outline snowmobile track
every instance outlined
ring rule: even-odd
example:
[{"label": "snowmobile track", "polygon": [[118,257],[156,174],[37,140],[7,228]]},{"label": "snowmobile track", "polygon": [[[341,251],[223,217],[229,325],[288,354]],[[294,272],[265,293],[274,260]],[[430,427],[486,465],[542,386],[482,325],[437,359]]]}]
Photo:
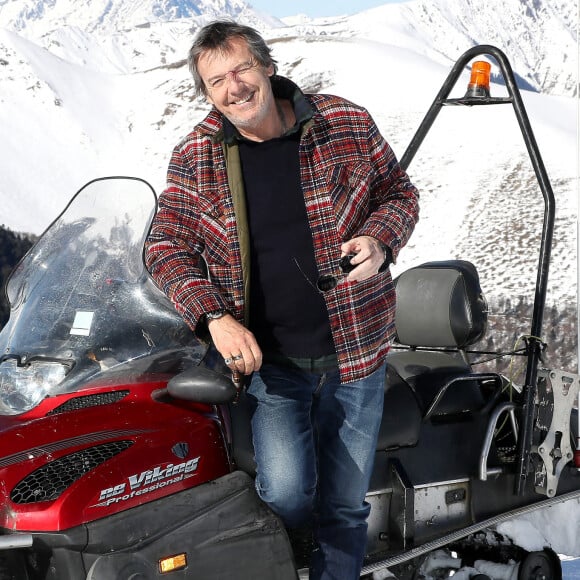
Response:
[{"label": "snowmobile track", "polygon": [[368,574],[386,569],[426,554],[434,550],[441,548],[475,533],[490,527],[496,526],[515,517],[521,516],[534,511],[552,506],[570,500],[580,498],[580,490],[571,492],[512,510],[453,532],[440,538],[430,541],[422,545],[403,552],[389,558],[364,566],[361,572],[361,577]]}]

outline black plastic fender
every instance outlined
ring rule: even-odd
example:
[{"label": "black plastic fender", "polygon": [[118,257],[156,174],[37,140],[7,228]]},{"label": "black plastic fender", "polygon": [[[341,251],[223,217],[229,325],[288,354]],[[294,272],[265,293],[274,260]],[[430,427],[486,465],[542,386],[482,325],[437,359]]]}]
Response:
[{"label": "black plastic fender", "polygon": [[166,557],[186,553],[187,566],[168,575],[173,579],[219,580],[296,580],[297,576],[291,547],[282,522],[257,496],[252,478],[239,470],[213,481],[138,508],[123,512],[105,520],[89,524],[89,547],[84,556],[88,571],[87,580],[152,580],[169,577],[159,572],[159,559]]}]

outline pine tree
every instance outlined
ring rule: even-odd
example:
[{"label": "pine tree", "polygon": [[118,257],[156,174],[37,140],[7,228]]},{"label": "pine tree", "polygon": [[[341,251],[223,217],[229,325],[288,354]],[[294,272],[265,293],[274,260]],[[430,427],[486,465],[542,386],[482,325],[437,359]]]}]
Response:
[{"label": "pine tree", "polygon": [[9,317],[10,307],[5,292],[5,286],[11,272],[16,265],[32,245],[34,242],[33,238],[25,235],[16,233],[5,227],[0,224],[0,328],[5,324]]}]

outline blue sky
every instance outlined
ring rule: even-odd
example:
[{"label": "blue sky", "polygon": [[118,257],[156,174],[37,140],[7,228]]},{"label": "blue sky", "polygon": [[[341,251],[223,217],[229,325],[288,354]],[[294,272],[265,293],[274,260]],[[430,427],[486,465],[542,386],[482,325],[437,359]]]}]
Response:
[{"label": "blue sky", "polygon": [[353,14],[374,7],[389,3],[395,3],[403,0],[249,0],[249,3],[256,9],[276,17],[293,16],[299,14],[306,14],[311,17],[332,16],[346,14]]}]

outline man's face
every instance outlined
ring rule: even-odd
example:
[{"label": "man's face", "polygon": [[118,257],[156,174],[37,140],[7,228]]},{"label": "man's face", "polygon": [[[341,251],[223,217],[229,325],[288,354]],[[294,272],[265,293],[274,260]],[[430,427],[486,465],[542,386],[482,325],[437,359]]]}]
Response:
[{"label": "man's face", "polygon": [[235,38],[230,41],[226,51],[208,51],[202,54],[198,61],[198,72],[205,84],[207,100],[229,119],[242,133],[255,134],[270,115],[277,115],[269,77],[275,72],[273,66],[263,67],[254,59],[244,39]]}]

